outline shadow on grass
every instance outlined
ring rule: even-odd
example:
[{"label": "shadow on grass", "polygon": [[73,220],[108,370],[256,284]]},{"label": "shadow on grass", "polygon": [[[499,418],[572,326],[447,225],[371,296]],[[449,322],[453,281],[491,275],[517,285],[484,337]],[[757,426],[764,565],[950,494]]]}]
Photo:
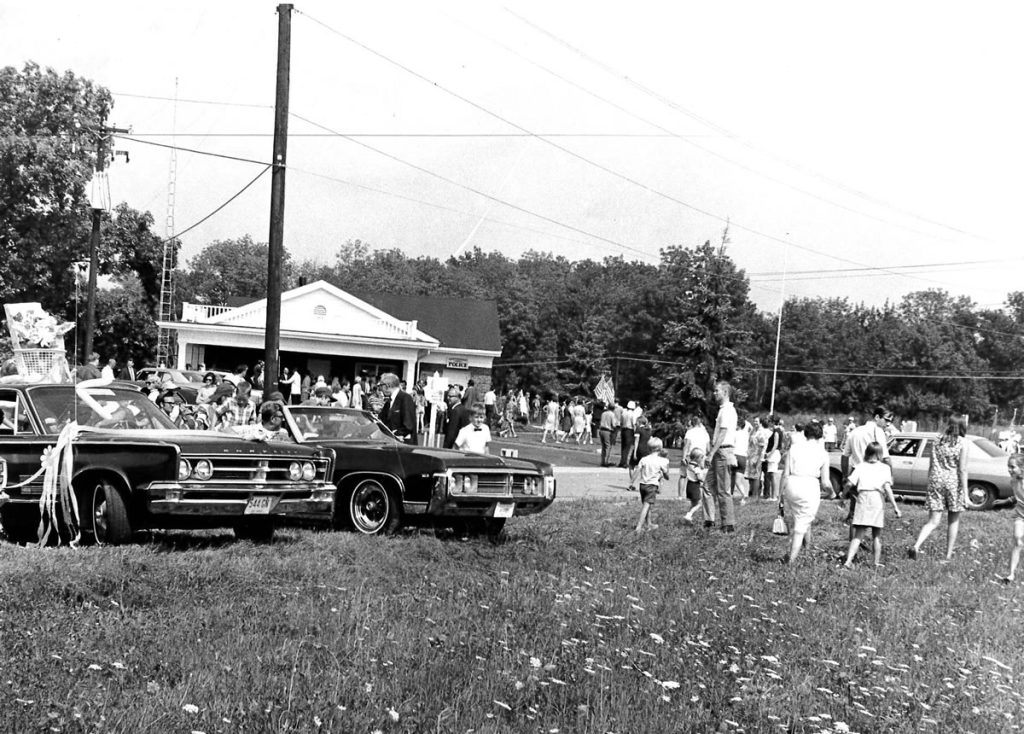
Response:
[{"label": "shadow on grass", "polygon": [[[140,534],[136,540],[136,544],[149,546],[156,553],[167,553],[228,548],[250,542],[237,539],[232,531],[217,530],[207,531],[183,531],[150,531]],[[298,536],[277,530],[271,543],[256,543],[262,546],[291,546],[298,542]]]}]

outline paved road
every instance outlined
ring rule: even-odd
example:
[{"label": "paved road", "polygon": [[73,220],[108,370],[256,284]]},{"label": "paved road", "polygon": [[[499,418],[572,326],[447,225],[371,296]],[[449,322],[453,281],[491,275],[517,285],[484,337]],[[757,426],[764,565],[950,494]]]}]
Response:
[{"label": "paved road", "polygon": [[[574,444],[539,444],[539,434],[525,433],[515,440],[497,439],[490,444],[491,454],[500,454],[501,448],[518,450],[520,457],[548,462],[555,466],[558,499],[591,499],[637,501],[638,494],[628,491],[628,474],[626,469],[600,467],[600,446],[589,446],[578,447]],[[669,452],[673,467],[670,480],[662,484],[662,494],[675,496],[680,452],[674,450]],[[619,450],[613,452],[613,459],[619,459]]]}]

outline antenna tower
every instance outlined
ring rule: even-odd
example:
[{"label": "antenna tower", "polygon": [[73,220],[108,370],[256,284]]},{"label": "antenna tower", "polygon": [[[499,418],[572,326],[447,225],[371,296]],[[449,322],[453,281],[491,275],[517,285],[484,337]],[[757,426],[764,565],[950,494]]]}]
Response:
[{"label": "antenna tower", "polygon": [[[175,204],[177,159],[176,146],[176,122],[178,91],[178,81],[176,77],[175,84],[174,106],[172,116],[172,144],[170,150],[167,204],[162,261],[159,318],[160,322],[171,322],[175,317],[173,304],[174,286],[173,278],[176,265],[176,252],[175,243],[172,239],[175,233]],[[174,366],[175,348],[171,330],[160,326],[159,331],[157,353],[157,365]]]}]

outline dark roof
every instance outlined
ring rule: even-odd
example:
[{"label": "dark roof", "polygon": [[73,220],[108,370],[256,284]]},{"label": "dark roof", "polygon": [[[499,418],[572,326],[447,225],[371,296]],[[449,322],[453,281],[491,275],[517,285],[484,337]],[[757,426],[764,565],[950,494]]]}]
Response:
[{"label": "dark roof", "polygon": [[442,348],[474,349],[501,352],[502,346],[497,308],[495,302],[483,300],[429,296],[413,296],[383,293],[350,292],[352,295],[397,318],[406,321],[416,320],[418,328],[439,341]]}]

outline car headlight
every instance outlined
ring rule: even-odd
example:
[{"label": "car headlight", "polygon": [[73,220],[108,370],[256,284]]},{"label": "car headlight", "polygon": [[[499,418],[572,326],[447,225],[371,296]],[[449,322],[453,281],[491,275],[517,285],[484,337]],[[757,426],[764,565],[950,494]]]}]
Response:
[{"label": "car headlight", "polygon": [[302,465],[298,462],[292,461],[288,467],[288,476],[291,481],[297,481],[301,479],[302,475]]},{"label": "car headlight", "polygon": [[188,479],[191,473],[192,469],[191,465],[188,460],[180,457],[178,464],[178,472],[177,477],[179,481],[184,481]]},{"label": "car headlight", "polygon": [[478,487],[476,475],[470,474],[455,474],[453,477],[453,484],[452,491],[463,494],[476,492]]},{"label": "car headlight", "polygon": [[316,475],[316,469],[313,463],[309,462],[304,462],[302,465],[302,478],[307,481],[310,481],[314,479]]},{"label": "car headlight", "polygon": [[198,480],[205,481],[211,478],[213,474],[213,467],[211,461],[202,458],[201,460],[197,461],[192,473],[193,477]]}]

